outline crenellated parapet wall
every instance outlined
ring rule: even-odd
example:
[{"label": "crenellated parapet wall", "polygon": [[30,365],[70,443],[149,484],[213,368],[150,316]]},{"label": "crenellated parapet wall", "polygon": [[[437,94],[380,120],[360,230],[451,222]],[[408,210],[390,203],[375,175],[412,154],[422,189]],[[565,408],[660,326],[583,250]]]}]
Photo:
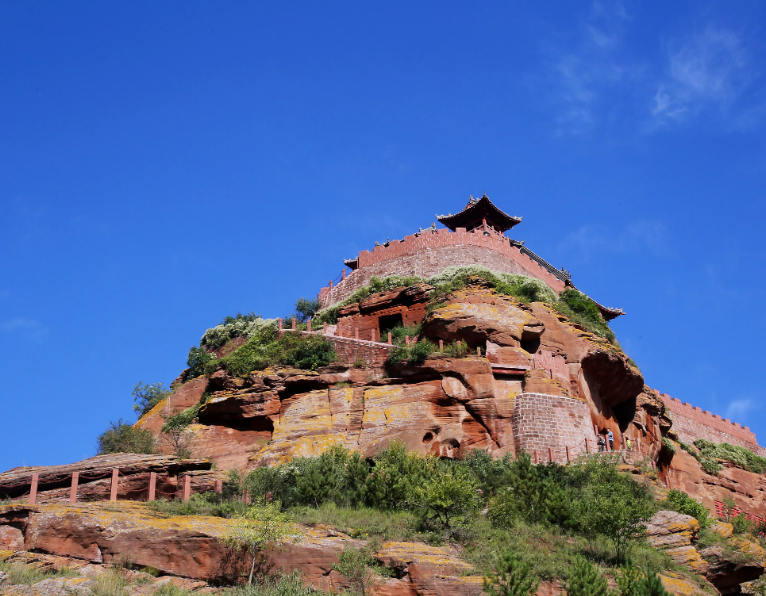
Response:
[{"label": "crenellated parapet wall", "polygon": [[537,452],[547,458],[551,448],[552,461],[567,462],[567,447],[571,457],[586,454],[586,449],[593,450],[596,444],[596,435],[591,419],[589,407],[585,401],[569,397],[536,393],[521,393],[515,396],[512,420],[512,427],[517,454],[523,450],[529,454]]},{"label": "crenellated parapet wall", "polygon": [[356,269],[339,283],[321,289],[318,297],[323,308],[339,302],[370,282],[373,276],[382,278],[390,275],[430,277],[450,266],[480,265],[502,273],[526,275],[540,279],[558,293],[565,289],[564,282],[512,244],[509,238],[496,232],[468,231],[458,227],[454,233],[448,229],[428,230],[406,237],[400,241],[391,241],[388,246],[378,245],[371,251],[366,250],[359,253]]},{"label": "crenellated parapet wall", "polygon": [[727,443],[747,448],[759,455],[766,456],[766,449],[758,445],[756,436],[749,428],[687,403],[655,390],[656,395],[661,398],[672,419],[672,429],[678,435],[679,439],[687,443],[692,443],[696,439],[700,438],[717,443]]}]

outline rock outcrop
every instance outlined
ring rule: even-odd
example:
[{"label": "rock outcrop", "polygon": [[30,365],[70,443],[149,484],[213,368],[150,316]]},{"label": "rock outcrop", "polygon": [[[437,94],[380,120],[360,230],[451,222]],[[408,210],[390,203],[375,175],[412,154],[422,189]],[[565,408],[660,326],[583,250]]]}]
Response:
[{"label": "rock outcrop", "polygon": [[[71,505],[47,504],[33,507],[18,505],[0,506],[0,529],[11,527],[17,531],[18,541],[12,545],[0,543],[0,549],[31,551],[99,565],[129,562],[135,568],[153,568],[164,574],[208,582],[234,583],[249,569],[250,559],[246,552],[232,550],[223,540],[230,532],[234,520],[196,516],[169,517],[153,513],[140,503],[121,502],[117,504],[96,503]],[[380,583],[375,590],[380,595],[423,594],[451,596],[479,596],[482,578],[472,574],[472,567],[460,559],[450,547],[435,547],[420,543],[386,542],[374,555],[380,562],[393,570],[395,577]],[[348,580],[332,568],[345,547],[363,547],[367,543],[325,526],[312,527],[295,525],[293,540],[287,540],[268,552],[262,564],[263,570],[289,573],[298,568],[305,583],[317,589],[339,591],[348,587]]]},{"label": "rock outcrop", "polygon": [[[473,449],[484,449],[495,455],[538,450],[541,456],[562,462],[588,449],[595,450],[596,432],[612,431],[619,447],[623,436],[631,439],[641,453],[655,460],[659,456],[663,407],[651,391],[645,390],[640,373],[616,346],[574,324],[541,302],[527,305],[477,282],[450,295],[443,303],[427,312],[425,302],[429,287],[423,284],[374,294],[360,304],[343,308],[337,329],[367,329],[376,314],[423,318],[421,339],[467,342],[473,355],[479,347],[482,356],[450,357],[436,352],[420,365],[405,364],[361,367],[337,365],[311,372],[279,367],[251,373],[247,378],[230,377],[223,371],[184,383],[170,398],[143,417],[137,425],[154,431],[161,426],[162,414],[192,405],[203,392],[211,396],[199,411],[199,424],[193,425],[195,455],[213,458],[221,468],[245,468],[284,462],[293,457],[317,455],[337,442],[369,458],[395,440],[403,441],[410,450],[455,458]],[[557,403],[544,406],[563,413],[557,421],[545,421],[545,411],[535,415],[536,401],[524,400],[523,440],[513,422],[517,396],[544,395]]]},{"label": "rock outcrop", "polygon": [[754,541],[741,536],[734,536],[731,524],[717,522],[710,530],[720,537],[720,544],[701,549],[698,548],[700,524],[694,517],[671,511],[659,511],[647,525],[647,539],[652,546],[666,552],[677,564],[686,566],[709,582],[709,591],[715,591],[724,595],[741,593],[740,584],[760,578],[766,568],[766,554],[763,548]]}]

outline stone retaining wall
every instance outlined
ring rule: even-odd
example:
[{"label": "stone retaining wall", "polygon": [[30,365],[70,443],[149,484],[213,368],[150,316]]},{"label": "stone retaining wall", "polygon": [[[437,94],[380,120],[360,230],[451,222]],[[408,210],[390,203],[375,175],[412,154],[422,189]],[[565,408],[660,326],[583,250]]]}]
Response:
[{"label": "stone retaining wall", "polygon": [[361,287],[368,285],[372,275],[382,278],[390,275],[430,277],[450,266],[482,265],[498,272],[531,276],[540,279],[558,293],[565,289],[565,283],[559,279],[511,244],[509,237],[494,233],[487,235],[477,232],[467,232],[461,227],[454,232],[444,229],[406,236],[402,241],[393,241],[387,246],[376,246],[372,252],[365,250],[358,254],[358,268],[336,285],[321,289],[318,297],[323,308],[339,302]]},{"label": "stone retaining wall", "polygon": [[585,454],[587,438],[591,452],[596,447],[596,437],[587,402],[574,398],[535,393],[520,393],[515,398],[512,425],[517,454],[523,450],[532,455],[536,450],[541,461],[549,461],[549,447],[553,452],[553,462],[566,463],[566,448],[569,447],[571,458]]}]

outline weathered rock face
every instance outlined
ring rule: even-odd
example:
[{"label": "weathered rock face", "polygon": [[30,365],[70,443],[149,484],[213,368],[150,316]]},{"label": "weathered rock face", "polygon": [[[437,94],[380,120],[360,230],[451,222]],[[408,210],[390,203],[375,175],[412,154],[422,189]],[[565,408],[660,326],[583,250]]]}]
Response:
[{"label": "weathered rock face", "polygon": [[654,547],[665,551],[677,564],[686,566],[709,581],[712,587],[721,594],[741,594],[740,584],[759,578],[766,567],[766,555],[763,548],[754,542],[741,537],[732,536],[732,524],[719,523],[712,525],[712,531],[720,535],[726,548],[726,554],[721,546],[714,546],[699,550],[696,545],[700,528],[700,524],[694,517],[670,511],[659,511],[647,524],[647,540]]},{"label": "weathered rock face", "polygon": [[[315,456],[337,442],[371,457],[396,439],[404,442],[410,450],[454,458],[469,449],[485,449],[496,455],[534,449],[547,454],[552,447],[558,461],[565,461],[566,447],[576,454],[595,447],[594,424],[602,433],[611,428],[619,446],[623,434],[641,443],[642,452],[656,459],[660,449],[662,403],[644,388],[640,373],[628,363],[624,354],[607,341],[585,331],[541,303],[526,305],[479,284],[457,291],[440,307],[425,315],[426,287],[417,286],[377,294],[344,310],[338,326],[363,325],[395,311],[404,316],[425,316],[421,334],[434,342],[466,340],[474,353],[477,345],[485,355],[456,358],[435,354],[421,365],[390,365],[360,368],[337,365],[312,372],[278,368],[253,373],[247,378],[232,378],[220,370],[209,379],[190,380],[138,423],[154,431],[160,427],[164,410],[192,406],[205,390],[213,396],[200,410],[198,424],[192,427],[194,455],[213,458],[223,468],[273,464],[301,456]],[[522,419],[526,441],[518,442],[512,421],[518,395],[555,395],[557,420],[545,421],[546,412],[526,409]],[[524,404],[537,403],[530,397]]]},{"label": "weathered rock face", "polygon": [[[234,520],[199,516],[167,517],[153,514],[141,504],[122,502],[119,506],[96,504],[24,506],[0,506],[0,535],[6,535],[10,527],[15,541],[13,550],[21,544],[24,550],[77,559],[95,564],[113,563],[127,557],[137,567],[153,567],[163,573],[210,582],[235,583],[249,567],[250,559],[246,553],[234,551],[223,542]],[[396,576],[375,587],[375,593],[393,595],[419,594],[477,596],[481,591],[482,576],[472,575],[472,567],[463,561],[448,547],[434,547],[419,543],[387,542],[375,555],[378,560],[396,571]],[[289,540],[268,552],[262,568],[274,572],[280,570],[287,573],[299,568],[305,584],[327,591],[341,591],[349,586],[347,579],[331,568],[344,548],[366,546],[365,542],[324,526],[310,527],[295,525],[295,540]]]},{"label": "weathered rock face", "polygon": [[678,448],[665,472],[669,486],[682,490],[703,503],[709,509],[714,510],[716,501],[722,502],[726,497],[730,497],[741,510],[766,519],[766,475],[752,473],[736,467],[726,467],[715,475],[706,473],[695,458],[685,451]]}]

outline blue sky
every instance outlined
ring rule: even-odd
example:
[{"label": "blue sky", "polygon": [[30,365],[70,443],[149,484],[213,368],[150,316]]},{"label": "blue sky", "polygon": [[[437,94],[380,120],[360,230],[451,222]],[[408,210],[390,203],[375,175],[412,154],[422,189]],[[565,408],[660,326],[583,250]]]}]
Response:
[{"label": "blue sky", "polygon": [[766,4],[743,2],[512,3],[406,2],[399,3],[7,2],[0,4],[0,243],[0,467],[68,462],[95,454],[95,438],[113,419],[134,419],[130,394],[136,382],[172,382],[205,329],[238,310],[280,317],[302,296],[311,297],[341,270],[342,260],[387,238],[402,238],[485,191],[503,210],[525,218],[512,234],[552,263],[570,270],[576,285],[602,303],[628,311],[612,327],[652,387],[751,426],[764,445],[766,438],[761,339],[766,335],[763,220],[766,213],[766,47]]}]

